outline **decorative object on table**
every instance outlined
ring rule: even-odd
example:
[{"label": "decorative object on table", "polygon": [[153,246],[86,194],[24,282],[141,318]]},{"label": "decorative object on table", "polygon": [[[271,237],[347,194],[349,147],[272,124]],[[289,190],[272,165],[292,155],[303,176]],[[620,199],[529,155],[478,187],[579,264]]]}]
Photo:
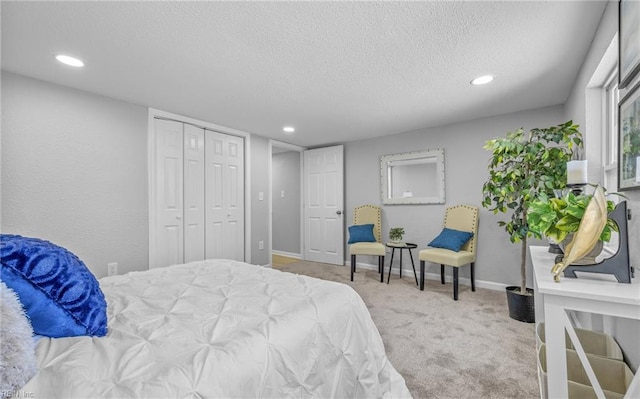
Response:
[{"label": "decorative object on table", "polygon": [[402,240],[405,233],[405,232],[404,228],[400,227],[395,227],[390,229],[389,233],[389,237],[391,241],[391,243],[396,244],[402,244]]},{"label": "decorative object on table", "polygon": [[[521,278],[520,287],[507,287],[507,292],[514,292],[523,297],[523,306],[530,309],[526,317],[517,320],[534,322],[532,290],[526,287],[526,270],[527,238],[533,234],[529,230],[527,219],[527,210],[530,202],[544,192],[548,192],[555,188],[566,188],[566,163],[573,158],[574,148],[582,148],[582,135],[571,120],[565,123],[547,128],[536,128],[526,132],[521,128],[513,132],[508,133],[506,137],[488,140],[484,148],[492,153],[489,165],[489,179],[483,184],[483,198],[482,205],[495,213],[510,213],[509,221],[498,221],[499,225],[504,227],[512,243],[521,243],[521,258],[520,262]],[[509,311],[512,318],[521,313]]]},{"label": "decorative object on table", "polygon": [[576,272],[582,272],[604,274],[610,274],[614,276],[619,283],[630,283],[633,276],[633,269],[630,264],[628,242],[628,229],[627,220],[630,219],[630,215],[627,211],[627,205],[626,201],[621,201],[615,208],[613,212],[609,213],[609,220],[613,220],[617,226],[619,233],[619,243],[617,252],[612,257],[605,259],[598,263],[583,265],[576,265],[575,263],[565,267],[563,276],[577,278]]},{"label": "decorative object on table", "polygon": [[[564,268],[564,276],[569,277],[577,277],[574,271],[604,274],[612,274],[619,282],[630,283],[632,271],[629,262],[627,216],[627,206],[626,201],[622,201],[616,206],[613,201],[607,199],[606,204],[607,219],[597,242],[593,249],[581,258],[573,261]],[[546,237],[566,244],[564,249],[569,250],[568,245],[573,239],[574,235],[578,230],[593,195],[582,194],[578,196],[569,191],[564,196],[550,198],[543,194],[536,200],[530,203],[528,214],[529,229],[539,238]],[[618,251],[611,257],[598,263],[596,257],[602,252],[603,242],[609,242],[614,231],[619,233]],[[564,255],[559,255],[556,259],[556,263],[563,262]]]},{"label": "decorative object on table", "polygon": [[441,278],[441,284],[445,284],[445,266],[453,267],[453,299],[458,301],[458,272],[460,267],[470,264],[471,291],[475,291],[475,264],[477,248],[477,239],[479,220],[479,209],[473,206],[465,205],[458,205],[447,208],[444,219],[442,232],[428,244],[431,248],[424,249],[419,252],[420,266],[420,290],[424,290],[425,261],[440,264]]},{"label": "decorative object on table", "polygon": [[640,189],[640,84],[638,84],[632,92],[620,102],[619,109],[619,149],[618,172],[619,190],[623,190]]},{"label": "decorative object on table", "polygon": [[[355,208],[353,218],[354,226],[349,227],[350,236],[349,241],[349,245],[351,269],[350,276],[352,282],[356,267],[356,255],[369,255],[378,257],[378,271],[380,274],[380,282],[383,282],[384,259],[385,255],[385,247],[381,242],[381,208],[373,205],[362,205]],[[362,237],[353,237],[351,231],[353,227],[354,233],[364,233]],[[367,226],[365,227],[355,227],[357,226]]]},{"label": "decorative object on table", "polygon": [[[562,249],[561,255],[577,231],[588,205],[591,200],[593,194],[580,194],[576,195],[572,190],[559,197],[550,197],[544,193],[530,203],[527,214],[529,228],[535,237],[540,238],[544,237],[560,244]],[[608,218],[598,241],[590,253],[573,263],[591,264],[595,263],[595,257],[601,253],[603,246],[603,242],[609,242],[613,231],[619,231],[616,223]],[[606,200],[607,213],[613,211],[615,205],[613,201]]]},{"label": "decorative object on table", "polygon": [[578,229],[575,233],[570,243],[566,246],[564,256],[561,262],[556,263],[553,267],[551,271],[554,276],[554,280],[558,282],[560,278],[560,274],[565,268],[565,267],[582,258],[590,252],[598,242],[604,229],[608,222],[607,202],[602,187],[598,186],[595,191],[588,204],[581,219]]},{"label": "decorative object on table", "polygon": [[640,70],[640,28],[640,3],[636,0],[621,0],[619,4],[619,90],[625,88],[628,84],[632,82]]}]

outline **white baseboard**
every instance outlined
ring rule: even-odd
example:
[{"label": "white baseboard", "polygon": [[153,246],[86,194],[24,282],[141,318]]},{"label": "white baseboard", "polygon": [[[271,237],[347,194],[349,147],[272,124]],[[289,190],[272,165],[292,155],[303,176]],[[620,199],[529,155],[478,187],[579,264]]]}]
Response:
[{"label": "white baseboard", "polygon": [[[505,284],[475,279],[475,283],[476,287],[497,291],[504,291],[507,285]],[[410,264],[408,265],[403,265],[403,278],[414,278],[413,270]],[[356,269],[361,268],[369,270],[378,270],[378,265],[372,265],[372,264],[356,262]],[[425,273],[425,279],[430,280],[435,280],[440,281],[440,273]],[[445,269],[445,283],[452,283],[453,277],[448,269],[452,269],[450,267]],[[459,284],[471,285],[469,278],[459,277]],[[399,267],[392,267],[391,274],[399,276]],[[416,266],[416,271],[419,280],[419,263]],[[350,267],[350,262],[345,261],[345,266]],[[385,265],[385,272],[388,273],[388,269]]]},{"label": "white baseboard", "polygon": [[297,253],[292,253],[283,251],[273,250],[272,249],[272,254],[274,255],[278,255],[296,259],[301,259],[301,254]]}]

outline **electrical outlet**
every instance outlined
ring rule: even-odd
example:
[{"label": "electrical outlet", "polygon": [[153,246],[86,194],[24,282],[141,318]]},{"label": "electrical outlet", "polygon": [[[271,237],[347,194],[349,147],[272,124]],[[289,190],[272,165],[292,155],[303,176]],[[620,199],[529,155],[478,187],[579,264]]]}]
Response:
[{"label": "electrical outlet", "polygon": [[259,248],[259,250],[264,250],[264,241],[262,240],[260,240],[258,244]]},{"label": "electrical outlet", "polygon": [[108,276],[117,275],[118,273],[118,263],[114,262],[112,263],[108,263],[108,267],[107,274]]},{"label": "electrical outlet", "polygon": [[285,198],[285,190],[281,190],[281,198]]},{"label": "electrical outlet", "polygon": [[263,201],[264,199],[264,192],[260,191],[262,192],[259,192],[258,197],[259,201]]}]

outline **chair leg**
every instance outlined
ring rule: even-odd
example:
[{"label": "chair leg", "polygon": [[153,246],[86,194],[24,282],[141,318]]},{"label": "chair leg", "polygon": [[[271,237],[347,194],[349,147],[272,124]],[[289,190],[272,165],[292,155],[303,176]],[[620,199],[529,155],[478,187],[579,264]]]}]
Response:
[{"label": "chair leg", "polygon": [[419,286],[417,275],[414,262],[412,255],[411,249],[408,250],[410,255],[412,266],[414,272],[414,276],[416,280],[416,285]]},{"label": "chair leg", "polygon": [[422,292],[424,289],[425,268],[425,261],[421,260],[420,261],[420,280],[419,287]]},{"label": "chair leg", "polygon": [[384,279],[384,257],[382,256],[378,256],[378,269],[380,276],[380,282],[383,283]]},{"label": "chair leg", "polygon": [[454,290],[453,294],[454,300],[458,301],[458,282],[459,284],[458,274],[459,268],[457,267],[453,267],[453,290]]},{"label": "chair leg", "polygon": [[445,284],[445,265],[443,264],[441,264],[441,284]]},{"label": "chair leg", "polygon": [[472,292],[475,292],[475,278],[474,267],[474,263],[473,261],[470,265],[470,270],[471,284]]},{"label": "chair leg", "polygon": [[353,281],[354,274],[356,267],[356,255],[351,255],[351,275],[351,281]]}]

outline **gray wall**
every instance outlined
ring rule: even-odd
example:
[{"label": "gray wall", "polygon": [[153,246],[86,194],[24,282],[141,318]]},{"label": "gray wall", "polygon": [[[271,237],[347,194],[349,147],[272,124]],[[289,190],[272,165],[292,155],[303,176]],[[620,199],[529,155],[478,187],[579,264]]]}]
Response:
[{"label": "gray wall", "polygon": [[[288,151],[272,155],[272,230],[273,250],[299,255],[301,254],[300,241],[301,233],[300,229],[301,217],[301,200],[300,196],[301,190],[301,174],[300,151]],[[286,192],[284,198],[280,195],[282,191]]]},{"label": "gray wall", "polygon": [[[67,248],[80,257],[98,278],[106,275],[107,263],[118,262],[120,274],[148,268],[148,172],[147,159],[148,108],[2,71],[2,150],[0,232],[43,238]],[[255,224],[251,230],[251,263],[269,264],[268,250],[258,250],[258,241],[262,240],[268,249],[268,162],[270,156],[267,139],[252,134],[250,140],[250,167],[252,220]],[[264,198],[261,202],[257,197],[261,190]]]},{"label": "gray wall", "polygon": [[[387,240],[389,227],[405,227],[404,241],[416,243],[422,249],[440,232],[445,208],[457,204],[468,204],[480,207],[480,222],[478,240],[478,256],[476,264],[476,279],[508,285],[520,285],[520,245],[511,243],[507,234],[497,223],[504,215],[497,216],[481,207],[482,196],[481,191],[483,183],[488,177],[487,166],[490,154],[482,148],[488,139],[504,136],[508,132],[521,128],[547,127],[563,122],[562,105],[480,119],[463,123],[349,143],[345,144],[346,225],[352,224],[354,207],[363,204],[380,205],[380,155],[440,148],[445,149],[445,175],[446,203],[442,205],[383,205],[383,240]],[[374,265],[376,260],[362,255],[357,261]],[[464,267],[460,272],[461,277],[468,277],[469,269]],[[440,273],[432,264],[428,272]]]},{"label": "gray wall", "polygon": [[[268,225],[269,205],[268,196],[271,195],[269,191],[269,164],[271,156],[269,144],[269,140],[261,136],[251,135],[251,142],[250,153],[251,187],[250,191],[251,199],[251,258],[246,261],[253,264],[264,265],[271,264],[268,248],[270,247]],[[263,250],[259,249],[259,241],[263,241],[264,245]],[[262,200],[259,199],[262,192]]]},{"label": "gray wall", "polygon": [[[600,89],[590,87],[592,79],[609,45],[616,35],[618,27],[618,2],[610,2],[605,11],[597,33],[583,66],[565,106],[565,118],[572,119],[583,127],[583,131],[586,135],[586,151],[589,162],[589,175],[591,181],[595,180],[602,181],[603,171],[598,166],[600,162],[600,147],[599,134],[601,127],[598,118],[598,108],[593,109],[591,105],[600,101]],[[618,319],[614,325],[614,334],[624,353],[632,369],[637,370],[640,365],[640,320]],[[637,244],[640,240],[640,190],[623,192],[628,198],[628,206],[634,216],[629,223],[629,245],[631,261],[631,265],[635,267],[637,280],[640,267],[640,248]]]},{"label": "gray wall", "polygon": [[147,138],[147,108],[8,73],[2,71],[2,188],[1,231],[46,239],[69,249],[82,259],[97,277],[106,276],[107,262],[118,262],[120,273],[148,268]]}]

